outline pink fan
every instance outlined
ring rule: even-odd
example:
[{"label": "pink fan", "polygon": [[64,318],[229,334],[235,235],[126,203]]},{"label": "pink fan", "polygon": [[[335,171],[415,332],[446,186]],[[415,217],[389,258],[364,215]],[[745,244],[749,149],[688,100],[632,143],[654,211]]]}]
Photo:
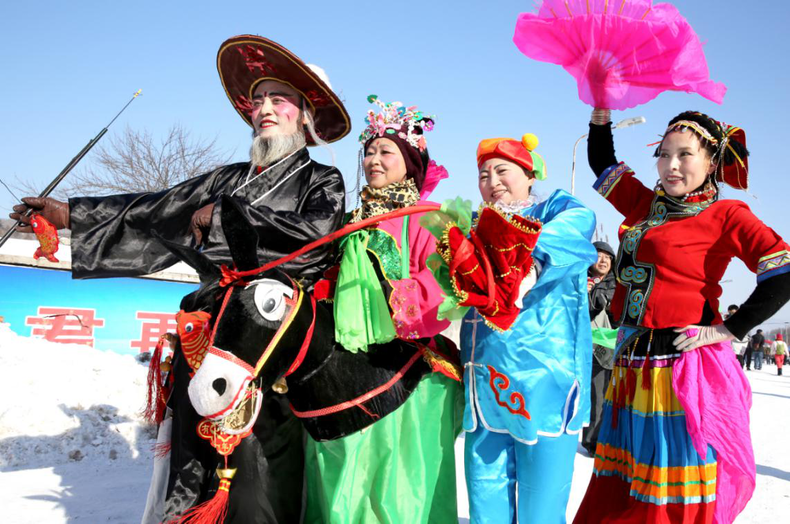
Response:
[{"label": "pink fan", "polygon": [[695,92],[712,101],[721,104],[727,86],[711,81],[701,43],[695,32],[674,6],[665,3],[652,5],[652,0],[543,0],[538,13],[522,13],[517,20],[514,42],[521,52],[533,59],[560,65],[577,80],[580,99],[593,107],[621,110],[648,102],[665,90]]}]

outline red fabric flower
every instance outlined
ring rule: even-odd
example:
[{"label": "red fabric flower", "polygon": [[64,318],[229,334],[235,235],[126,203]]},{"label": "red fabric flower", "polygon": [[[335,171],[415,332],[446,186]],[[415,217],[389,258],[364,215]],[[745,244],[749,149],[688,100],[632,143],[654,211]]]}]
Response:
[{"label": "red fabric flower", "polygon": [[491,208],[485,208],[479,217],[477,225],[467,239],[458,227],[452,227],[447,233],[445,245],[440,247],[449,257],[450,277],[463,306],[473,306],[494,327],[504,331],[511,327],[520,310],[515,304],[521,282],[533,265],[532,253],[543,225],[536,219],[515,215],[508,217]]}]

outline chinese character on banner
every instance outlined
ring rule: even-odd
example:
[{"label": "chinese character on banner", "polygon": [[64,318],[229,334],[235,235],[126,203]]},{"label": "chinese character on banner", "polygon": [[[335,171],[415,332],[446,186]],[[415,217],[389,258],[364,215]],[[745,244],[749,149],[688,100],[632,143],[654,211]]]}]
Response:
[{"label": "chinese character on banner", "polygon": [[25,325],[32,326],[31,336],[42,337],[50,342],[82,344],[92,346],[94,345],[94,328],[104,327],[104,319],[96,318],[96,309],[84,309],[76,308],[39,306],[36,316],[26,316]]},{"label": "chinese character on banner", "polygon": [[165,313],[137,311],[136,316],[137,320],[142,320],[140,339],[131,342],[132,349],[138,349],[140,353],[149,352],[153,352],[156,346],[160,336],[168,332],[175,332],[177,325],[174,313]]}]

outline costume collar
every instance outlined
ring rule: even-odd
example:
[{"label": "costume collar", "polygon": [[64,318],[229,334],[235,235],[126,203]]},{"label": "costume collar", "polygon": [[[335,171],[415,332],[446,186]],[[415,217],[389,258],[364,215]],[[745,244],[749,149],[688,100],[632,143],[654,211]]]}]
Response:
[{"label": "costume collar", "polygon": [[534,194],[530,194],[526,200],[517,200],[506,204],[500,201],[495,202],[492,207],[494,207],[503,213],[508,214],[518,214],[522,211],[537,204],[538,200]]},{"label": "costume collar", "polygon": [[257,167],[251,164],[247,174],[242,183],[232,191],[231,196],[243,196],[253,204],[265,197],[272,191],[282,184],[311,162],[307,147],[302,147],[277,162],[271,166],[258,172]]},{"label": "costume collar", "polygon": [[665,205],[669,214],[678,214],[686,216],[692,216],[700,213],[716,201],[718,193],[715,187],[711,185],[705,189],[698,192],[694,192],[683,198],[678,198],[668,195],[663,189],[657,188],[655,191],[655,201],[660,201]]},{"label": "costume collar", "polygon": [[402,182],[390,184],[382,188],[372,188],[366,185],[362,190],[360,194],[363,205],[352,212],[352,217],[350,221],[352,223],[371,217],[377,216],[394,210],[415,205],[419,200],[419,193],[414,180],[410,178]]}]

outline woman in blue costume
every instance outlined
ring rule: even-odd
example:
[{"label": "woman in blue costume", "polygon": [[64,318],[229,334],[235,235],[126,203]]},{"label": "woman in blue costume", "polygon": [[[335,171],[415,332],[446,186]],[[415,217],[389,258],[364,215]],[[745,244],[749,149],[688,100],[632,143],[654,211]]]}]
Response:
[{"label": "woman in blue costume", "polygon": [[465,316],[461,334],[466,402],[463,428],[466,432],[466,474],[472,523],[505,522],[543,523],[565,522],[565,511],[569,495],[578,436],[589,417],[589,392],[592,345],[586,288],[586,271],[598,258],[590,241],[595,225],[595,214],[566,192],[558,189],[540,204],[531,193],[532,184],[547,177],[543,159],[534,151],[538,138],[528,133],[521,142],[511,139],[484,139],[478,147],[479,189],[484,201],[506,217],[514,215],[532,217],[543,223],[533,254],[533,268],[520,284],[521,310],[507,332],[483,318],[475,308]]}]

